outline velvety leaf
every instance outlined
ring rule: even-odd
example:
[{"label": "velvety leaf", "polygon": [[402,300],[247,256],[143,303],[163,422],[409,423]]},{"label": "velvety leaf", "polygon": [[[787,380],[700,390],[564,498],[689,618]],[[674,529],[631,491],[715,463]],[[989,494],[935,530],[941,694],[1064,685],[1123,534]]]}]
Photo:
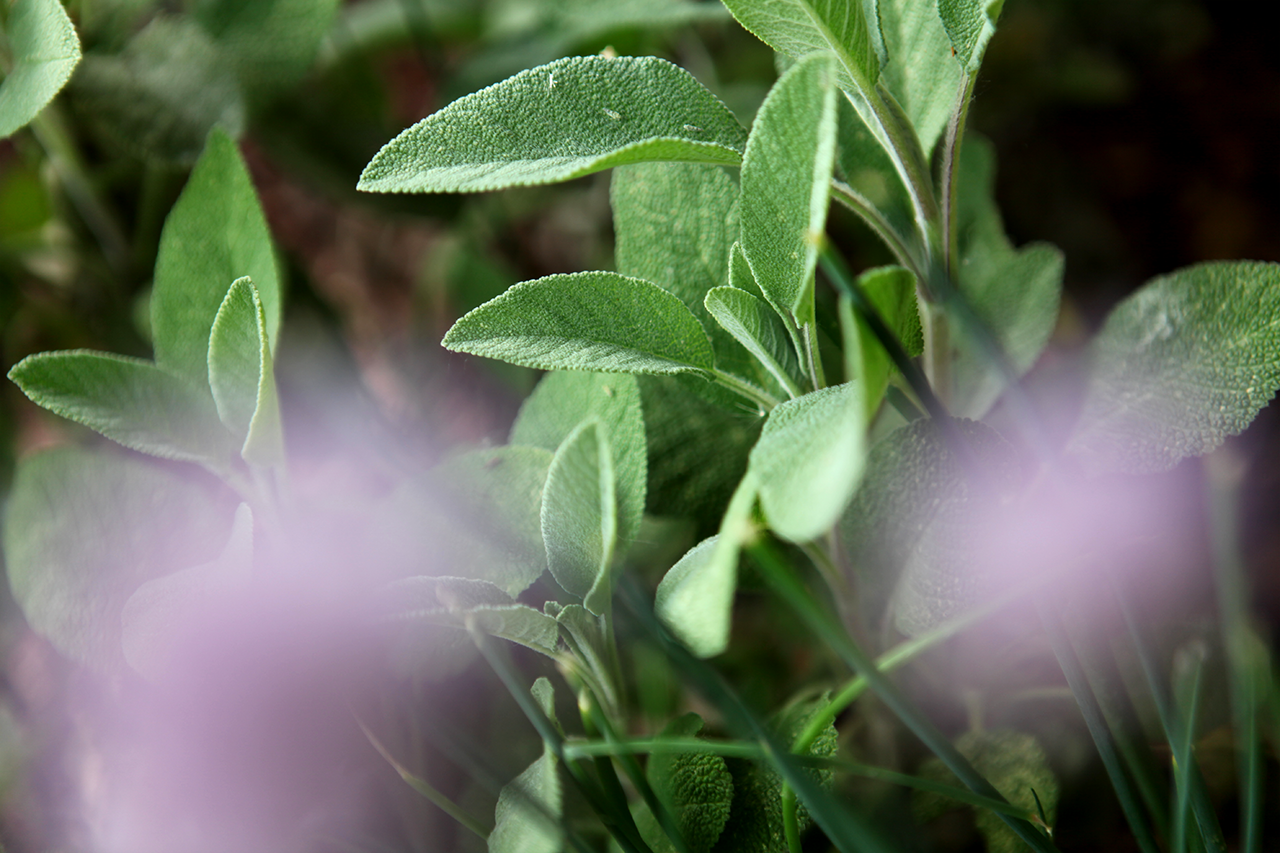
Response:
[{"label": "velvety leaf", "polygon": [[[206,33],[189,18],[157,17],[130,41],[121,53],[113,55],[92,52],[84,58],[69,88],[79,110],[117,144],[142,157],[185,166],[197,158],[210,132],[216,128],[236,138],[242,133],[246,121],[245,108],[237,78]],[[228,281],[241,274],[258,274],[243,269],[226,277]]]},{"label": "velvety leaf", "polygon": [[779,52],[796,59],[815,52],[832,51],[839,60],[843,88],[868,90],[877,82],[885,56],[885,46],[877,23],[876,0],[726,0],[725,5],[744,27]]},{"label": "velvety leaf", "polygon": [[1082,414],[1068,448],[1098,470],[1142,473],[1166,470],[1185,457],[1205,454],[1247,426],[1280,388],[1280,265],[1252,262],[1215,262],[1189,267],[1152,280],[1114,308],[1088,350],[1091,368]]},{"label": "velvety leaf", "polygon": [[551,464],[544,493],[541,520],[549,570],[563,589],[582,598],[586,608],[597,615],[607,609],[611,596],[610,569],[616,541],[617,515],[613,455],[604,425],[595,419],[579,425],[562,443]]},{"label": "velvety leaf", "polygon": [[224,469],[232,446],[209,399],[185,380],[148,361],[100,352],[73,350],[42,353],[28,357],[13,367],[8,375],[33,402],[63,417],[94,429],[126,447],[159,457],[201,463],[218,470]]},{"label": "velvety leaf", "polygon": [[13,63],[0,86],[0,139],[6,138],[32,120],[68,81],[81,56],[79,41],[72,23],[59,0],[25,0],[10,7],[5,35]]},{"label": "velvety leaf", "polygon": [[837,89],[835,85],[833,62],[829,55],[816,55],[797,62],[775,85],[756,116],[741,170],[742,249],[766,298],[785,317],[795,317],[799,327],[813,321],[813,275],[817,259],[816,237],[824,232],[835,150]]},{"label": "velvety leaf", "polygon": [[469,624],[489,635],[517,643],[549,656],[556,654],[559,632],[556,620],[540,611],[517,602],[499,587],[485,581],[464,578],[419,576],[401,579],[385,586],[378,591],[380,619],[388,622],[411,623],[415,622],[466,630]]},{"label": "velvety leaf", "polygon": [[273,360],[267,336],[265,316],[257,290],[248,277],[236,280],[229,289],[212,327],[209,345],[208,380],[221,421],[242,444],[241,455],[246,461],[263,466],[283,463],[283,438],[274,377]]},{"label": "velvety leaf", "polygon": [[[719,838],[729,817],[733,791],[732,779],[723,757],[714,754],[689,752],[685,753],[655,753],[649,759],[646,774],[655,794],[674,817],[679,831],[691,853],[708,853]],[[702,719],[696,713],[688,713],[674,720],[663,729],[660,737],[685,738],[696,736],[703,727]]]},{"label": "velvety leaf", "polygon": [[761,507],[769,526],[781,537],[794,542],[808,542],[832,528],[856,490],[863,471],[866,453],[863,391],[859,383],[853,382],[823,389],[783,403],[771,411],[761,435],[750,456],[750,469],[758,480]]},{"label": "velvety leaf", "polygon": [[767,304],[745,291],[730,287],[717,287],[708,292],[705,301],[706,309],[723,329],[731,335],[762,365],[773,375],[781,386],[798,392],[796,378],[802,374],[786,328],[777,315]]},{"label": "velvety leaf", "polygon": [[1004,0],[937,0],[938,13],[958,58],[970,75],[977,71],[990,38],[994,35],[997,21],[1001,12]]},{"label": "velvety leaf", "polygon": [[547,277],[517,284],[500,296],[463,316],[449,331],[442,342],[446,348],[536,368],[660,374],[703,372],[714,368],[714,357],[704,329],[678,298],[654,284],[608,272],[591,272]]},{"label": "velvety leaf", "polygon": [[[518,776],[501,789],[495,811],[495,825],[488,838],[488,853],[562,853],[564,842],[560,821],[563,805],[563,796],[558,773],[558,762],[548,746],[544,746],[543,754]],[[534,694],[546,712],[554,696],[545,678],[535,683]]]},{"label": "velvety leaf", "polygon": [[915,129],[925,155],[930,155],[951,118],[961,83],[962,66],[951,54],[952,45],[934,3],[917,0],[879,0],[877,7],[882,31],[889,59],[882,72],[882,81],[902,107]]},{"label": "velvety leaf", "polygon": [[225,500],[171,469],[138,457],[111,452],[64,447],[26,457],[18,463],[4,518],[4,557],[11,589],[29,625],[64,654],[77,661],[108,669],[122,665],[121,610],[137,586],[160,575],[211,560],[225,544],[232,510]]},{"label": "velvety leaf", "polygon": [[250,179],[234,143],[225,133],[213,132],[180,197],[167,218],[160,240],[150,305],[153,342],[158,363],[203,385],[208,382],[208,349],[211,330],[230,283],[243,276],[251,277],[261,300],[269,351],[275,352],[282,309],[282,295],[270,235]]},{"label": "velvety leaf", "polygon": [[174,657],[185,638],[184,632],[189,625],[195,624],[225,597],[247,587],[252,577],[253,559],[253,518],[248,504],[241,504],[236,511],[229,539],[221,554],[210,562],[184,569],[144,582],[124,603],[121,614],[123,658],[139,673],[151,679],[159,679],[168,673],[174,664]]},{"label": "velvety leaf", "polygon": [[554,452],[575,428],[594,417],[600,420],[612,451],[616,490],[618,523],[617,540],[625,548],[636,536],[645,507],[647,472],[645,425],[639,389],[635,378],[627,375],[561,371],[546,374],[522,405],[511,432],[510,444],[545,448]]},{"label": "velvety leaf", "polygon": [[758,492],[755,478],[749,472],[739,485],[726,511],[718,534],[701,542],[692,549],[665,574],[656,591],[655,612],[665,625],[699,657],[710,657],[720,654],[728,647],[733,600],[736,589],[738,556],[741,548],[755,536],[756,531],[751,518]]},{"label": "velvety leaf", "polygon": [[211,36],[222,54],[229,59],[244,90],[259,100],[265,100],[297,83],[311,65],[321,42],[333,23],[339,0],[196,0],[192,9],[193,16]]},{"label": "velvety leaf", "polygon": [[449,459],[429,472],[428,484],[435,499],[435,513],[425,513],[420,523],[434,530],[432,536],[422,540],[435,542],[434,560],[444,574],[488,581],[516,596],[537,580],[548,567],[542,535],[541,516],[543,492],[553,455],[543,448],[508,446],[470,452]]},{"label": "velvety leaf", "polygon": [[524,72],[503,82],[460,99],[401,133],[381,150],[365,168],[357,188],[376,192],[469,192],[563,181],[615,166],[653,160],[739,164],[746,132],[724,105],[684,70],[656,57],[568,57]]}]

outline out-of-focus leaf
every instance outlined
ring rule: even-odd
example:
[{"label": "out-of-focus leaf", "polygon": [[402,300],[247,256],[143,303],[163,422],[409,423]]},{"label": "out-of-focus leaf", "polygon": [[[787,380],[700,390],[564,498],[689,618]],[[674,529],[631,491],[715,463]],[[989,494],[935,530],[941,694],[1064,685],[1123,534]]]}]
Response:
[{"label": "out-of-focus leaf", "polygon": [[551,463],[544,492],[541,520],[549,570],[561,587],[572,594],[581,597],[586,608],[597,616],[605,611],[611,598],[610,570],[616,539],[617,517],[613,455],[605,428],[598,419],[580,424],[562,443]]},{"label": "out-of-focus leaf", "polygon": [[[867,270],[859,276],[858,284],[911,357],[920,355],[923,348],[923,332],[920,324],[915,287],[915,275],[902,267],[890,266]],[[862,317],[856,319],[859,352],[869,418],[873,416],[883,397],[890,377],[896,370],[888,354]]]},{"label": "out-of-focus leaf", "polygon": [[[488,838],[488,853],[561,853],[564,843],[560,820],[563,807],[563,796],[558,773],[558,761],[549,746],[544,746],[543,754],[518,776],[502,788],[495,811],[495,826]],[[534,685],[533,693],[543,710],[554,721],[554,694],[549,681],[541,677]]]},{"label": "out-of-focus leaf", "polygon": [[79,41],[72,23],[59,0],[24,0],[12,6],[9,15],[6,35],[13,66],[0,84],[0,139],[6,138],[32,120],[67,83],[81,56]]},{"label": "out-of-focus leaf", "polygon": [[241,456],[252,464],[277,465],[283,463],[283,437],[274,378],[273,360],[267,336],[265,316],[259,295],[251,280],[246,277],[236,280],[229,289],[212,327],[209,345],[209,385],[222,422],[241,443]]},{"label": "out-of-focus leaf", "polygon": [[915,240],[916,229],[911,200],[898,173],[884,148],[847,97],[840,97],[838,115],[837,150],[835,163],[836,175],[878,211],[889,225],[906,241]]},{"label": "out-of-focus leaf", "polygon": [[471,625],[489,635],[517,643],[549,656],[555,656],[559,632],[556,620],[540,611],[517,602],[499,587],[485,581],[464,578],[419,576],[397,580],[378,590],[380,620],[399,623],[419,623],[465,630]]},{"label": "out-of-focus leaf", "polygon": [[571,57],[519,73],[508,80],[458,100],[405,131],[385,146],[364,169],[357,188],[377,192],[468,192],[563,181],[619,165],[656,160],[739,164],[746,133],[729,110],[685,71],[657,57]]}]

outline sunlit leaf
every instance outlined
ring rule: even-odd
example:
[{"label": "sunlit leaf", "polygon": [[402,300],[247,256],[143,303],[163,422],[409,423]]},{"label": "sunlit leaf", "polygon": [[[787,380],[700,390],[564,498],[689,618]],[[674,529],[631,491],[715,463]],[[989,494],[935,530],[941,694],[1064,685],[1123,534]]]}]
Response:
[{"label": "sunlit leaf", "polygon": [[68,81],[81,56],[79,41],[72,23],[59,0],[24,0],[12,5],[8,14],[7,31],[0,34],[6,36],[13,64],[0,86],[0,139],[6,138],[32,120]]},{"label": "sunlit leaf", "polygon": [[248,462],[264,465],[275,465],[283,462],[283,440],[279,409],[274,379],[273,360],[267,336],[265,316],[257,290],[248,277],[236,280],[229,289],[212,327],[209,345],[209,383],[220,419],[241,443],[241,456]]}]

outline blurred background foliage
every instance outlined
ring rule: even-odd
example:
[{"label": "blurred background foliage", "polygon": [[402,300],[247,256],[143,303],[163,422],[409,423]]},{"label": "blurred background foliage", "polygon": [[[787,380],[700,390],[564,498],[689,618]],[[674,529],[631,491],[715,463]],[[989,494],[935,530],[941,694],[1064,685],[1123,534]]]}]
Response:
[{"label": "blurred background foliage", "polygon": [[[339,456],[423,470],[461,443],[501,442],[535,372],[446,353],[438,340],[456,317],[522,279],[613,265],[607,173],[556,186],[468,196],[364,196],[353,189],[363,165],[401,129],[464,94],[561,55],[601,52],[663,56],[688,69],[748,123],[775,76],[773,55],[713,2],[675,0],[68,0],[85,56],[69,86],[33,126],[0,143],[0,352],[4,370],[34,351],[83,347],[147,356],[146,302],[160,228],[210,127],[239,136],[288,276],[286,317],[278,377],[295,470],[350,500],[385,483],[352,487]],[[1054,347],[1033,375],[1032,383],[1057,391],[1071,388],[1071,354],[1111,304],[1151,276],[1202,260],[1242,257],[1280,262],[1280,61],[1253,5],[1236,0],[1009,0],[977,85],[971,127],[993,139],[998,153],[997,196],[1013,241],[1048,240],[1066,252],[1066,297]],[[0,609],[0,843],[9,850],[77,849],[76,817],[62,794],[87,761],[79,699],[108,689],[73,668],[26,629],[13,603]],[[837,665],[803,643],[804,630],[746,580],[732,652],[717,662],[757,707],[768,707]],[[419,683],[404,688],[402,718],[429,714],[443,736],[432,740],[407,723],[394,746],[465,803],[467,765],[444,744],[484,742],[480,726],[524,730],[486,679],[460,679],[446,698]],[[1280,443],[1274,406],[1239,440],[1252,462],[1245,479],[1245,554],[1265,624],[1273,632],[1280,615]],[[1021,713],[1019,725],[1043,738],[1064,781],[1061,849],[1124,849],[1122,820],[1089,789],[1107,789],[1084,747],[1059,731],[1075,710],[1063,702]],[[456,829],[383,767],[380,850],[453,849]],[[20,453],[88,434],[41,411],[6,382],[0,390],[0,488]],[[635,697],[644,718],[658,728],[678,708],[677,689],[656,651],[638,645],[632,652]],[[655,520],[634,563],[654,581],[692,540],[693,530]],[[833,227],[860,266],[882,262],[876,243],[833,207]],[[1186,580],[1167,591],[1171,606],[1188,621],[1196,618],[1195,594],[1211,584],[1185,553]],[[986,686],[1018,683],[1024,661],[1001,659],[965,676]],[[955,829],[943,817],[935,839],[938,849],[977,849],[973,830]],[[856,733],[871,758],[910,748],[871,729]],[[514,774],[538,748],[532,736],[491,772]],[[966,709],[940,694],[939,713],[962,728]],[[1201,747],[1211,785],[1215,766],[1211,730]],[[946,693],[928,668],[915,689]],[[1221,772],[1231,774],[1230,750],[1219,743]],[[1196,479],[1199,470],[1184,465],[1172,477]]]}]

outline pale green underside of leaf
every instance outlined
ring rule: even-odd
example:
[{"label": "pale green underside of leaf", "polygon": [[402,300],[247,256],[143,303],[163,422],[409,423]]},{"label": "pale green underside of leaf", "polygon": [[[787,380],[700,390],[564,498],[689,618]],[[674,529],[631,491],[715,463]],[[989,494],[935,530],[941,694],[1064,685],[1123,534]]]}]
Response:
[{"label": "pale green underside of leaf", "polygon": [[951,117],[962,77],[962,66],[951,54],[951,43],[934,3],[917,0],[878,0],[880,24],[889,58],[882,72],[882,82],[898,100],[915,129],[925,156],[930,156]]},{"label": "pale green underside of leaf", "polygon": [[757,114],[741,169],[741,244],[756,280],[768,301],[783,315],[796,317],[799,326],[812,320],[813,276],[817,258],[816,239],[824,230],[834,161],[837,108],[834,64],[829,54],[807,57],[796,63],[775,85]]},{"label": "pale green underside of leaf", "polygon": [[124,664],[120,641],[122,605],[140,584],[163,574],[212,559],[226,543],[230,509],[189,480],[141,458],[108,451],[65,447],[32,455],[19,462],[5,511],[4,552],[10,587],[30,626],[70,658],[105,669]]},{"label": "pale green underside of leaf", "polygon": [[784,387],[794,387],[796,379],[800,374],[798,362],[785,327],[769,305],[745,291],[730,287],[718,287],[708,292],[705,301],[707,310],[721,327],[738,341]]},{"label": "pale green underside of leaf", "polygon": [[877,81],[884,58],[885,48],[881,38],[873,0],[726,0],[725,5],[744,27],[776,50],[795,59],[820,51],[831,51],[840,60],[841,87],[867,89]]},{"label": "pale green underside of leaf", "polygon": [[266,465],[278,464],[283,461],[283,443],[278,402],[274,380],[273,361],[267,338],[265,317],[258,293],[250,279],[246,277],[236,280],[229,290],[212,327],[209,348],[209,383],[221,421],[241,443],[241,456],[249,462]]},{"label": "pale green underside of leaf", "polygon": [[158,363],[203,385],[208,383],[208,347],[211,328],[231,284],[237,279],[248,275],[258,290],[264,314],[269,348],[274,353],[282,311],[281,288],[268,228],[249,176],[233,140],[217,130],[211,136],[180,197],[164,223],[155,270],[155,281],[150,304],[153,342]]},{"label": "pale green underside of leaf", "polygon": [[470,192],[561,181],[624,164],[658,160],[739,164],[746,134],[731,112],[686,71],[656,57],[569,57],[531,70],[458,100],[405,131],[385,146],[364,169],[357,188],[377,192]]},{"label": "pale green underside of leaf", "polygon": [[714,357],[703,327],[678,298],[654,284],[608,272],[589,272],[554,276],[519,283],[500,296],[466,314],[449,330],[442,343],[450,350],[485,356],[533,368],[657,374],[701,373],[714,368]]},{"label": "pale green underside of leaf", "polygon": [[624,374],[607,374],[561,371],[547,374],[522,405],[511,432],[509,443],[543,448],[554,452],[571,432],[585,421],[598,417],[604,426],[612,453],[616,487],[619,546],[625,548],[636,536],[645,507],[647,480],[647,462],[645,424],[639,388],[635,378]]},{"label": "pale green underside of leaf", "polygon": [[502,589],[485,581],[451,577],[423,577],[402,578],[378,590],[380,619],[390,622],[416,622],[464,630],[470,625],[486,634],[525,646],[548,656],[554,656],[557,649],[559,630],[556,620],[540,611],[517,602]]},{"label": "pale green underside of leaf", "polygon": [[1152,280],[1114,308],[1089,350],[1091,367],[1082,414],[1068,448],[1098,470],[1140,473],[1166,470],[1185,457],[1205,454],[1247,427],[1280,387],[1280,266],[1255,262],[1213,262],[1190,267]]},{"label": "pale green underside of leaf", "polygon": [[937,0],[937,11],[959,60],[970,74],[977,71],[990,38],[994,35],[997,21],[1001,12],[1004,0]]},{"label": "pale green underside of leaf", "polygon": [[0,139],[6,138],[32,120],[68,81],[81,56],[79,41],[72,23],[58,0],[23,0],[10,8],[8,21],[7,39],[13,62],[12,68],[0,84]]},{"label": "pale green underside of leaf", "polygon": [[823,534],[835,524],[857,488],[865,462],[865,418],[861,384],[852,382],[820,390],[783,403],[771,411],[758,442],[751,452],[750,466],[759,484],[760,504],[770,528],[783,538],[795,542],[807,542]]},{"label": "pale green underside of leaf", "polygon": [[148,361],[111,354],[82,350],[40,353],[24,359],[11,369],[9,376],[33,402],[61,416],[94,429],[125,447],[163,458],[201,463],[222,470],[232,447],[209,398],[182,379]]},{"label": "pale green underside of leaf", "polygon": [[611,595],[609,572],[616,540],[617,513],[612,452],[604,424],[594,419],[581,425],[564,440],[552,461],[544,493],[541,520],[549,570],[561,587],[572,594],[581,597],[586,608],[598,616],[607,608]]},{"label": "pale green underside of leaf", "polygon": [[695,546],[667,572],[656,591],[655,612],[665,625],[700,658],[719,655],[727,648],[730,632],[733,600],[736,589],[739,550],[756,534],[751,518],[758,491],[754,476],[749,472],[740,483],[731,500],[721,523],[720,532]]}]

